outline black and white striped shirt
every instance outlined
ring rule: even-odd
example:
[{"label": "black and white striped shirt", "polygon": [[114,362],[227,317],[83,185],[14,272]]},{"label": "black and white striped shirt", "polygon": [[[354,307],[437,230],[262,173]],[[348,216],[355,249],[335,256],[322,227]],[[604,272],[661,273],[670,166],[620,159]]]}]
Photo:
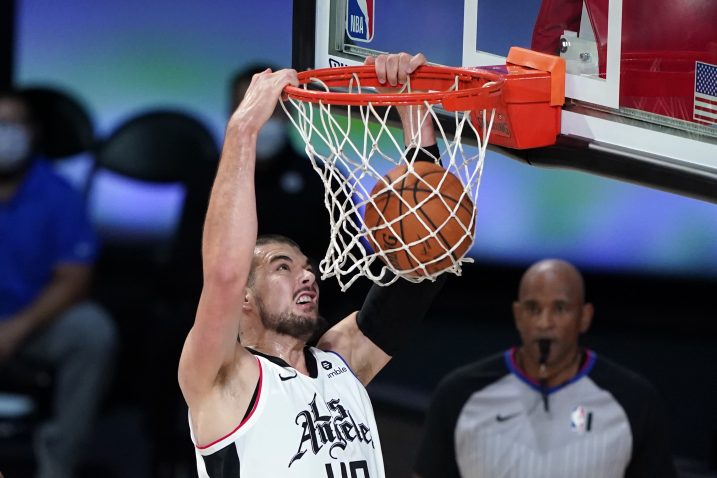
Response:
[{"label": "black and white striped shirt", "polygon": [[544,407],[540,387],[520,370],[515,360],[515,349],[456,370],[440,384],[434,396],[427,419],[424,439],[417,458],[416,473],[423,478],[444,477],[479,478],[573,478],[676,477],[664,431],[664,421],[658,397],[650,384],[635,374],[588,351],[584,355],[579,372],[568,382],[547,390],[549,407]]}]

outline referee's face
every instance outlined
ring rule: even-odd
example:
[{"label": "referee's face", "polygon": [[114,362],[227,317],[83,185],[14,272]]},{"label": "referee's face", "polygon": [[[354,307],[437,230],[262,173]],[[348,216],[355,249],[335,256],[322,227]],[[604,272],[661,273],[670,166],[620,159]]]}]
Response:
[{"label": "referee's face", "polygon": [[551,345],[546,363],[547,367],[555,367],[574,359],[578,349],[579,336],[588,329],[592,318],[592,305],[584,303],[582,288],[572,271],[562,267],[546,267],[526,274],[521,284],[518,300],[513,305],[513,311],[517,328],[522,340],[524,356],[534,364],[540,363],[540,349],[538,345],[540,340],[549,340]]}]

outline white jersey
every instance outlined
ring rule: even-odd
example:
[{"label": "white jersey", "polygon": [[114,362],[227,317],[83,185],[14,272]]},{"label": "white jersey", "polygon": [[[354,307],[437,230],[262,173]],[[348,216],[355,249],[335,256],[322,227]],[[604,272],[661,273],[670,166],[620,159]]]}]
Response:
[{"label": "white jersey", "polygon": [[225,477],[275,478],[286,477],[309,478],[384,478],[384,468],[377,428],[370,399],[364,387],[339,354],[306,347],[305,354],[310,376],[303,375],[280,359],[254,352],[260,367],[259,381],[251,409],[239,425],[228,435],[210,444],[197,444],[193,433],[199,478]]}]

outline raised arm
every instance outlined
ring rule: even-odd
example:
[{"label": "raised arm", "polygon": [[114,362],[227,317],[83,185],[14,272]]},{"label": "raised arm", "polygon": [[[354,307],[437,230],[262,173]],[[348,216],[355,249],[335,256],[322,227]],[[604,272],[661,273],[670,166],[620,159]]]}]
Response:
[{"label": "raised arm", "polygon": [[[388,287],[373,285],[360,311],[350,315],[333,327],[322,336],[318,344],[320,348],[334,351],[342,355],[363,383],[368,384],[408,339],[425,315],[445,280],[445,275],[434,282],[426,281],[416,284],[400,279]],[[427,62],[423,54],[412,55],[401,53],[367,58],[365,64],[375,65],[377,78],[385,85],[380,91],[395,91],[407,81],[409,75]],[[425,112],[421,106],[397,107],[402,122],[406,147],[411,145],[411,140],[420,129],[420,146],[437,156],[437,149],[432,119],[428,117],[422,124],[419,120]],[[420,151],[417,160],[433,160]]]},{"label": "raised arm", "polygon": [[254,175],[257,134],[273,112],[284,86],[298,83],[295,70],[283,70],[273,73],[268,70],[254,76],[243,100],[228,122],[222,154],[210,199],[204,227],[202,250],[204,283],[194,324],[186,340],[179,365],[180,386],[190,408],[212,390],[224,369],[230,365],[238,365],[240,373],[246,368],[246,382],[250,384],[252,376],[258,374],[256,363],[248,352],[237,345],[240,317],[257,234],[257,223],[254,184]]},{"label": "raised arm", "polygon": [[341,354],[364,385],[368,384],[405,344],[416,330],[426,314],[445,281],[446,276],[442,275],[434,282],[427,281],[413,283],[400,279],[389,286],[373,285],[360,311],[353,313],[328,330],[320,339],[318,347],[324,350],[331,350]]}]

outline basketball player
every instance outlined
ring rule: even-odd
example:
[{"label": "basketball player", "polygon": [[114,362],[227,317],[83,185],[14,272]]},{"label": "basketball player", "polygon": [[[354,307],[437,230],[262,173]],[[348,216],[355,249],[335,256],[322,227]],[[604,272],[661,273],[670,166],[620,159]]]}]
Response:
[{"label": "basketball player", "polygon": [[665,420],[658,394],[645,379],[578,345],[579,337],[589,329],[593,315],[593,305],[586,303],[583,278],[575,267],[565,261],[549,259],[534,264],[523,275],[512,311],[523,345],[458,369],[442,381],[434,395],[426,421],[424,440],[417,457],[416,476],[423,478],[441,478],[527,477],[543,478],[588,476],[598,478],[672,478],[676,476],[665,430]]},{"label": "basketball player", "polygon": [[[266,71],[254,76],[244,98],[228,122],[224,146],[207,213],[203,237],[204,285],[193,327],[186,340],[179,366],[179,383],[188,406],[200,477],[300,477],[304,478],[343,477],[381,478],[385,474],[373,411],[365,387],[388,362],[410,327],[423,317],[439,288],[441,281],[413,284],[401,280],[388,287],[373,286],[360,312],[354,312],[321,335],[316,349],[305,344],[321,325],[319,313],[319,290],[311,263],[292,240],[281,236],[257,237],[254,179],[257,135],[274,110],[285,85],[297,85],[297,74],[294,70]],[[404,83],[408,74],[426,62],[424,56],[403,54],[368,59],[388,88]],[[423,132],[423,146],[435,145],[433,129]],[[288,217],[287,221],[301,221],[301,217]]]}]

